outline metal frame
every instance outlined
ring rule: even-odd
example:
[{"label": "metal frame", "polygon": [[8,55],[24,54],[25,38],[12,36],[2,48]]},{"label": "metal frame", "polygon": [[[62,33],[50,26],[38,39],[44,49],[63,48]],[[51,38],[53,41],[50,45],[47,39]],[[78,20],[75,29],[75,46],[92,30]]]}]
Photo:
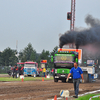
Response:
[{"label": "metal frame", "polygon": [[70,30],[73,31],[74,30],[75,18],[75,0],[71,0],[71,15],[70,26]]}]

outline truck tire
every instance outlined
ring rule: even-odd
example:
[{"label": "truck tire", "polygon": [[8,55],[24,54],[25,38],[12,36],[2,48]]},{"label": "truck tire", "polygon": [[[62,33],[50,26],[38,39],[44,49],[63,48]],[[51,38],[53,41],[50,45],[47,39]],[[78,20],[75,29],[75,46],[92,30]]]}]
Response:
[{"label": "truck tire", "polygon": [[84,82],[86,83],[89,82],[89,78],[90,79],[87,71],[83,71]]},{"label": "truck tire", "polygon": [[54,82],[58,82],[58,79],[54,78]]},{"label": "truck tire", "polygon": [[88,82],[91,83],[92,81],[92,77],[89,77],[92,75],[89,76],[88,74]]},{"label": "truck tire", "polygon": [[62,83],[63,81],[65,84],[66,80],[67,79],[62,79]]}]

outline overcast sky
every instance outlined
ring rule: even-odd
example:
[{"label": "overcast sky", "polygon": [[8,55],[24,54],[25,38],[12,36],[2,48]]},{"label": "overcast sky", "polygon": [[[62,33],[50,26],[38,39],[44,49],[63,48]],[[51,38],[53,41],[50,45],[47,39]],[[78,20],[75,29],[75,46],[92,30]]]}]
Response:
[{"label": "overcast sky", "polygon": [[[59,34],[62,33],[62,34],[69,30],[70,28],[70,21],[67,20],[67,12],[70,12],[71,6],[71,0],[0,0],[0,35],[0,51],[2,51],[8,47],[9,47],[12,49],[16,49],[16,41],[18,41],[18,51],[19,51],[25,48],[28,44],[29,43],[31,43],[33,47],[38,53],[42,52],[43,49],[47,50],[52,51],[54,47],[59,45]],[[76,0],[76,4],[75,21],[75,27],[87,27],[87,26],[84,21],[85,18],[87,14],[90,14],[94,17],[100,19],[100,0]]]}]

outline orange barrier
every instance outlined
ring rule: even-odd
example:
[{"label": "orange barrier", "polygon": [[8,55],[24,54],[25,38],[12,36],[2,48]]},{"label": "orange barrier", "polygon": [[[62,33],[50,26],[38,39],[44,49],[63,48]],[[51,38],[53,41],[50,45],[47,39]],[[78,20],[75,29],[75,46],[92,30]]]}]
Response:
[{"label": "orange barrier", "polygon": [[22,82],[24,82],[23,78],[22,77]]},{"label": "orange barrier", "polygon": [[44,78],[42,78],[42,81],[44,81]]},{"label": "orange barrier", "polygon": [[67,100],[68,100],[67,96],[66,99]]},{"label": "orange barrier", "polygon": [[55,95],[54,100],[57,100],[57,95]]}]

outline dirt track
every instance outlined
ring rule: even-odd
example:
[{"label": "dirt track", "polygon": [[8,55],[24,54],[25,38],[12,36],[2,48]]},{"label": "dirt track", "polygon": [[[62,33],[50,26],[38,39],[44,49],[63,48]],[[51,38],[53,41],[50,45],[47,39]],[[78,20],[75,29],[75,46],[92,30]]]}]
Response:
[{"label": "dirt track", "polygon": [[[51,81],[35,81],[19,82],[0,82],[0,100],[46,100],[52,98],[54,98],[55,95],[57,95],[57,97],[60,97],[60,90],[68,90],[70,91],[70,95],[74,95],[73,87],[73,83],[63,83],[59,81],[58,83],[54,83],[53,80],[49,80]],[[79,94],[81,94],[85,92],[96,90],[100,89],[100,81],[98,81],[94,83],[88,83],[80,84],[80,90]]]}]

